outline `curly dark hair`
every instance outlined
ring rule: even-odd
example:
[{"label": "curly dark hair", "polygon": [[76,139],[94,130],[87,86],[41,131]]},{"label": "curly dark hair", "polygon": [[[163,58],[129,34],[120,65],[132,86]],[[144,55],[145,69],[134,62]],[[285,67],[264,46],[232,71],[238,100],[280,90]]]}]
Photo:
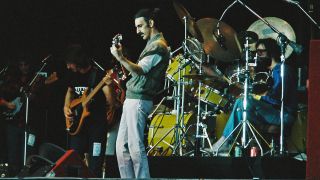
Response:
[{"label": "curly dark hair", "polygon": [[82,47],[80,46],[72,46],[74,47],[69,47],[66,54],[65,62],[68,63],[76,64],[76,66],[80,68],[84,68],[88,67],[91,63],[91,61],[87,51]]},{"label": "curly dark hair", "polygon": [[280,62],[280,57],[281,53],[280,48],[276,41],[277,40],[275,40],[271,38],[268,38],[264,39],[259,39],[256,44],[256,49],[259,45],[263,44],[265,47],[267,51],[267,55],[269,58],[273,58],[276,62]]},{"label": "curly dark hair", "polygon": [[142,17],[143,17],[148,24],[149,20],[153,20],[155,22],[154,25],[158,30],[160,28],[159,24],[160,14],[160,10],[159,8],[156,8],[152,9],[141,9],[134,15],[134,19],[136,19]]}]

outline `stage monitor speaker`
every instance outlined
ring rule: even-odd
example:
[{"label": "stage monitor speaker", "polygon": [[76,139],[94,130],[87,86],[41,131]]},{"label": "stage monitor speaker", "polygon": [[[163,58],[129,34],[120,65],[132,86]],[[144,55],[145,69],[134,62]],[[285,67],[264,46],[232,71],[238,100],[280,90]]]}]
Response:
[{"label": "stage monitor speaker", "polygon": [[56,161],[55,165],[46,175],[46,177],[74,177],[91,178],[96,176],[89,170],[89,169],[85,164],[84,162],[77,153],[73,150],[68,150],[61,158]]}]

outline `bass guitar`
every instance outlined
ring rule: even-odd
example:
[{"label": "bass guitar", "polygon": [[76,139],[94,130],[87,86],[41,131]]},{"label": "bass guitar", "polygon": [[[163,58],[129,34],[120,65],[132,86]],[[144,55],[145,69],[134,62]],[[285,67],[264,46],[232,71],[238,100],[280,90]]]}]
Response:
[{"label": "bass guitar", "polygon": [[[81,97],[76,99],[72,100],[69,107],[71,109],[73,116],[70,118],[66,118],[66,129],[70,135],[77,135],[80,131],[84,123],[86,118],[90,115],[89,106],[92,99],[96,94],[105,84],[104,79],[102,79],[93,90],[89,93],[89,89],[85,90],[85,91]],[[114,74],[118,73],[116,68],[115,70],[108,71],[108,73],[117,87],[121,87],[120,86],[119,80],[115,78]],[[113,44],[118,43],[122,40],[122,35],[118,35],[114,37],[112,42]]]}]

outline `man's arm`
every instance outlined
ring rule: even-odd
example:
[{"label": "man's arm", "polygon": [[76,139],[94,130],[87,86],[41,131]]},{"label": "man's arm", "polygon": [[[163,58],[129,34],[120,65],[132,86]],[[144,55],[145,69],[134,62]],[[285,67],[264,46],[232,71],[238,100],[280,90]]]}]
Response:
[{"label": "man's arm", "polygon": [[66,118],[71,118],[72,116],[72,112],[70,108],[71,100],[72,102],[74,90],[70,87],[68,87],[65,97],[64,110],[64,114]]},{"label": "man's arm", "polygon": [[124,56],[122,52],[122,47],[120,44],[118,48],[114,45],[110,48],[110,50],[112,54],[127,70],[133,74],[140,75],[144,74],[143,69],[137,64],[136,64],[129,60],[125,57]]},{"label": "man's arm", "polygon": [[0,106],[4,106],[8,108],[9,109],[15,109],[16,107],[14,103],[6,101],[5,99],[1,98],[0,99]]},{"label": "man's arm", "polygon": [[108,110],[107,108],[107,121],[110,123],[114,122],[113,121],[114,114],[116,109],[119,107],[119,103],[116,97],[116,95],[112,85],[105,85],[102,89],[103,92],[106,98],[106,102],[109,108]]}]

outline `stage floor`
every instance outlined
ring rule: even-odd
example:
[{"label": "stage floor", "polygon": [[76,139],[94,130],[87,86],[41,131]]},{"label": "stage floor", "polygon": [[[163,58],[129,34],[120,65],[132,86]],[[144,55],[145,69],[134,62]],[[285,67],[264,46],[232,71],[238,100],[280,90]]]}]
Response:
[{"label": "stage floor", "polygon": [[[267,179],[305,179],[306,163],[307,162],[294,159],[293,156],[287,156],[285,157],[258,157],[254,158],[248,157],[179,157],[149,157],[149,162],[151,177],[154,178],[192,178],[225,179],[250,179],[254,178]],[[106,177],[111,178],[119,178],[119,172],[117,166],[116,158],[112,156],[107,156]]]}]

